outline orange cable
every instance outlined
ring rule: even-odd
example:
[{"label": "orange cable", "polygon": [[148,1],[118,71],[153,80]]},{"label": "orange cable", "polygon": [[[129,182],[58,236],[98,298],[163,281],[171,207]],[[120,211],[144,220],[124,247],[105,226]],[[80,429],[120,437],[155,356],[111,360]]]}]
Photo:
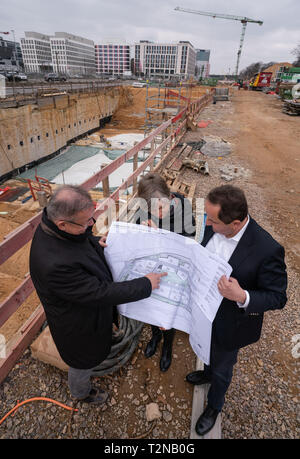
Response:
[{"label": "orange cable", "polygon": [[6,414],[0,421],[0,426],[6,418],[13,413],[20,407],[25,404],[34,401],[38,401],[42,400],[43,401],[47,401],[58,405],[67,410],[72,411],[78,411],[78,409],[73,408],[63,404],[57,401],[50,398],[42,397],[33,397],[35,398],[31,398],[19,403],[19,399],[17,405]]}]

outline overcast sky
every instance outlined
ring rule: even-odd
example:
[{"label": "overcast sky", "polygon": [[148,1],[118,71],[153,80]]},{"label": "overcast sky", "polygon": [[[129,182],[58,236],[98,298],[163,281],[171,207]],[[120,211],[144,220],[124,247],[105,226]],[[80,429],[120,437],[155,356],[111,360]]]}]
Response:
[{"label": "overcast sky", "polygon": [[[17,42],[24,35],[24,31],[34,31],[51,35],[58,31],[69,32],[92,40],[96,43],[112,39],[124,40],[130,44],[142,39],[158,42],[176,42],[180,40],[189,40],[195,48],[211,49],[211,73],[221,73],[234,72],[242,27],[240,22],[175,11],[176,6],[201,11],[241,16],[263,21],[263,25],[248,23],[240,63],[240,70],[254,62],[263,61],[292,62],[296,58],[290,53],[300,42],[300,0],[231,0],[227,2],[222,0],[64,0],[9,0],[0,6],[0,31],[9,31],[14,29]],[[13,34],[0,36],[13,39]]]}]

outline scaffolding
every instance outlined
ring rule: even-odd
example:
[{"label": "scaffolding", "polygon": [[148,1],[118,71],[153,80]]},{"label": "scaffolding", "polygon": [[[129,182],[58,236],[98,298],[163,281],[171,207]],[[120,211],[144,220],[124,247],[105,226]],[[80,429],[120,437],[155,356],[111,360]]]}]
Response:
[{"label": "scaffolding", "polygon": [[145,123],[144,128],[145,136],[149,134],[151,131],[164,122],[173,117],[184,107],[182,103],[181,94],[182,88],[173,88],[173,98],[170,98],[170,93],[171,88],[164,87],[158,86],[156,94],[150,95],[148,84],[146,89],[145,112]]},{"label": "scaffolding", "polygon": [[[144,135],[146,136],[154,129],[169,119],[177,115],[180,111],[188,106],[191,101],[192,103],[193,96],[192,92],[195,85],[191,83],[187,83],[174,87],[158,85],[156,94],[150,95],[149,89],[151,86],[147,85],[146,91],[145,108],[145,112]],[[198,100],[198,97],[194,98]]]}]

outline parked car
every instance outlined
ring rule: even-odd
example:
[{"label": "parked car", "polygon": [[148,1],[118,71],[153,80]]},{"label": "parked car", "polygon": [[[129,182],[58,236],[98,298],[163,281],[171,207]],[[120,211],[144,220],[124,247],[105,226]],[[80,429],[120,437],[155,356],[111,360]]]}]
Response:
[{"label": "parked car", "polygon": [[27,75],[26,75],[23,73],[11,72],[7,72],[5,76],[6,76],[7,81],[27,81]]},{"label": "parked car", "polygon": [[55,73],[49,73],[45,75],[45,80],[49,82],[50,81],[66,81],[67,79],[66,75],[62,75]]},{"label": "parked car", "polygon": [[143,88],[141,87],[146,87],[146,83],[141,82],[137,81],[138,82],[134,82],[132,85],[132,87]]},{"label": "parked car", "polygon": [[17,79],[17,80],[22,81],[26,81],[28,80],[27,75],[23,73],[20,73],[16,75]]}]

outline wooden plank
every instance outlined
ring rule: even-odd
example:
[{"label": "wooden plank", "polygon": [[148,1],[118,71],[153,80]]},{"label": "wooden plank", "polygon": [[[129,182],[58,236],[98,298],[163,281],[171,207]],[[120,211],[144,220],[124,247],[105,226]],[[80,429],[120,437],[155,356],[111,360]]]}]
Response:
[{"label": "wooden plank", "polygon": [[[209,384],[204,384],[206,385],[194,386],[191,423],[190,438],[193,439],[221,439],[221,413],[219,414],[215,424],[211,431],[204,435],[205,436],[200,436],[196,433],[195,428],[198,419],[203,412],[205,407],[205,402],[207,398],[207,394],[210,386]],[[203,370],[203,364],[198,357],[197,359],[196,366],[196,371]]]},{"label": "wooden plank", "polygon": [[4,380],[17,361],[23,353],[26,348],[30,345],[34,337],[38,332],[45,320],[45,315],[43,307],[40,305],[34,312],[9,343],[7,343],[6,350],[6,357],[0,359],[0,383]]},{"label": "wooden plank", "polygon": [[[210,385],[205,383],[204,385],[194,386],[191,421],[190,436],[191,439],[221,439],[221,412],[218,416],[215,424],[211,431],[204,436],[200,436],[196,433],[195,428],[197,421],[204,410]],[[203,230],[204,202],[204,198],[201,203],[199,202],[197,207],[196,224],[196,231],[195,240],[201,243],[203,236]],[[200,371],[204,369],[204,365],[202,361],[197,357],[195,371]]]},{"label": "wooden plank", "polygon": [[[104,178],[102,182],[103,194],[104,197],[109,197],[110,193],[109,184],[109,176],[108,176]],[[106,164],[102,164],[101,167],[101,169],[103,169],[108,165]]]},{"label": "wooden plank", "polygon": [[183,144],[183,145],[180,149],[178,153],[172,161],[168,164],[166,168],[171,169],[172,167],[172,166],[176,160],[177,159],[178,159],[187,146],[187,144]]}]

